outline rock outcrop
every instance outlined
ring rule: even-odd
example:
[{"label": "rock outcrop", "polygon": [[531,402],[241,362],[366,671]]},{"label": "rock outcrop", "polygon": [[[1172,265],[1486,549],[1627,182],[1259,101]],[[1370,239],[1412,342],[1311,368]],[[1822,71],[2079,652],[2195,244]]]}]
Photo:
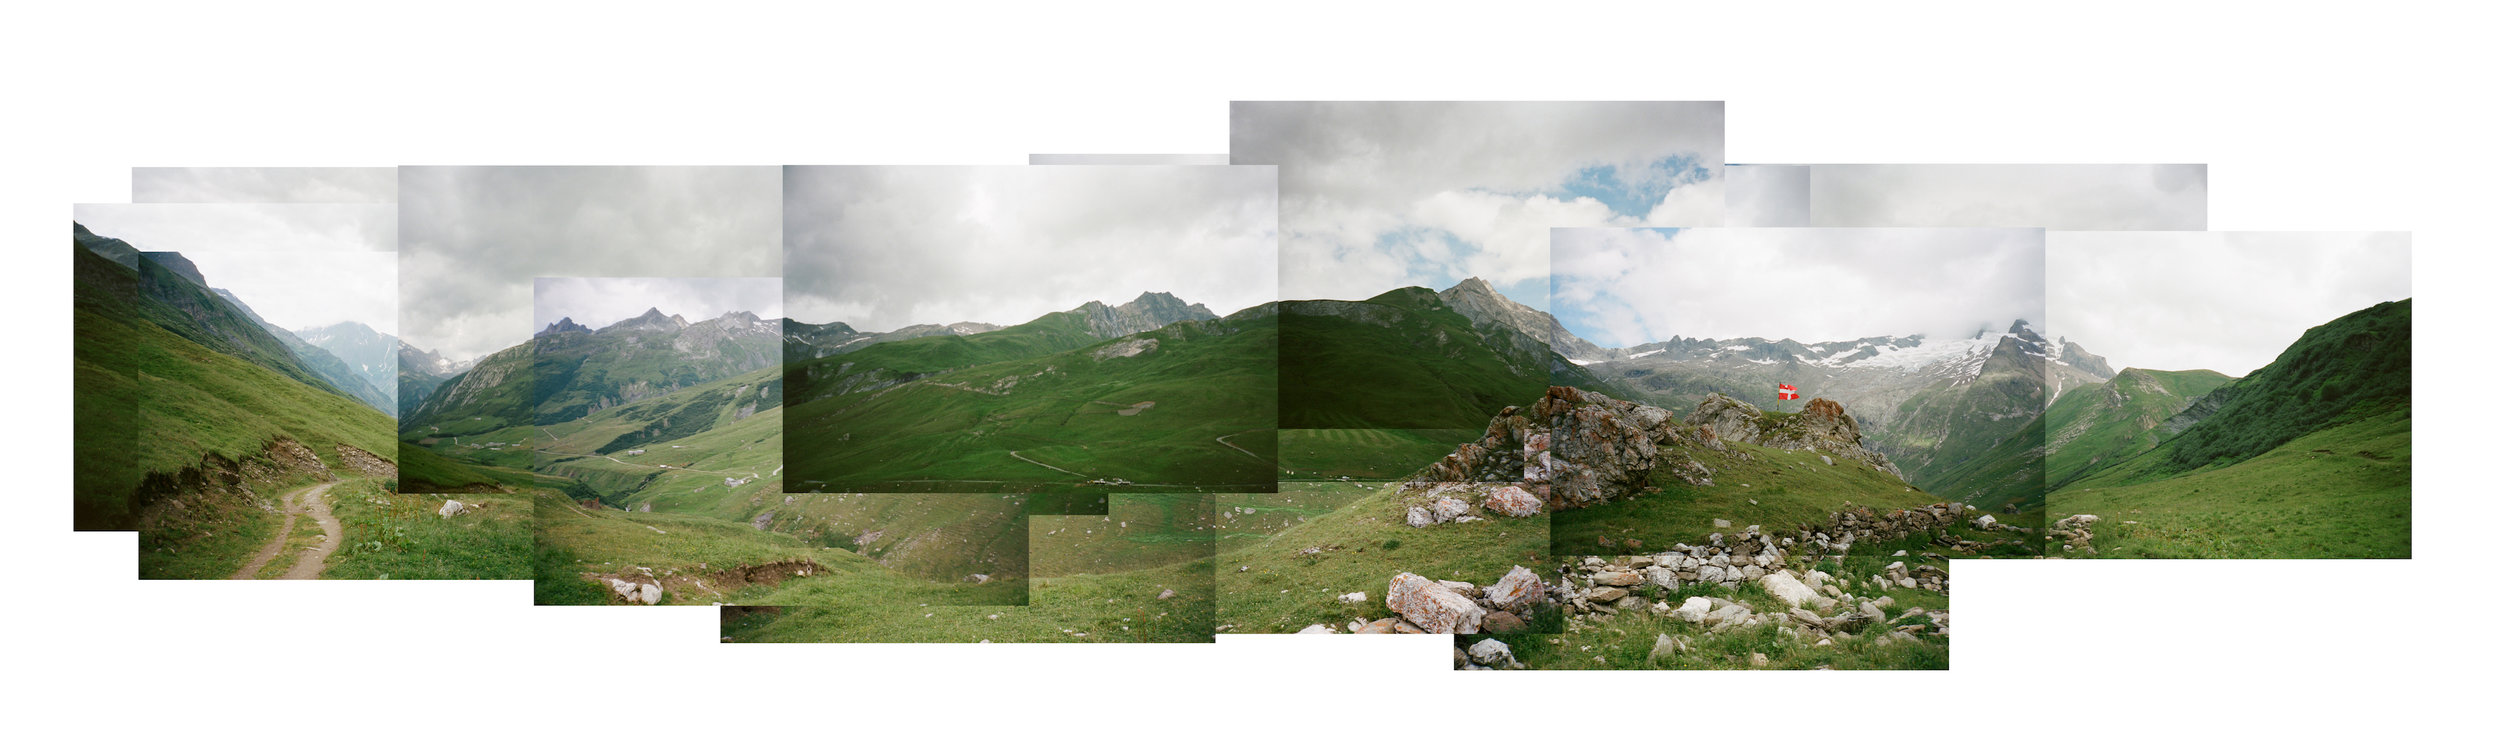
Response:
[{"label": "rock outcrop", "polygon": [[1861,462],[1903,479],[1902,471],[1882,454],[1867,448],[1857,422],[1840,404],[1824,398],[1813,398],[1799,413],[1783,415],[1768,414],[1751,405],[1713,392],[1698,405],[1690,420],[1692,424],[1709,428],[1717,441],[1747,443],[1776,449],[1809,451]]}]

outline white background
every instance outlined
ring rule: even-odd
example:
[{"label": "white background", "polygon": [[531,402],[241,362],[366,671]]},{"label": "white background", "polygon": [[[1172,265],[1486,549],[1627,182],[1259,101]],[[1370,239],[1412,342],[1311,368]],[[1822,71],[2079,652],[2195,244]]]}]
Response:
[{"label": "white background", "polygon": [[[897,10],[814,12],[723,4],[578,5],[542,10],[437,2],[359,9],[312,3],[248,12],[197,5],[20,4],[0,24],[5,89],[5,243],[19,255],[7,276],[9,455],[0,726],[15,735],[142,731],[382,734],[681,731],[910,734],[1024,730],[1049,734],[1684,733],[1700,730],[2058,735],[2461,731],[2490,697],[2488,525],[2494,511],[2482,369],[2489,354],[2494,152],[2488,19],[2381,2],[2333,14],[2100,2],[2053,10],[1992,3],[1905,10],[1848,4],[1742,12],[1425,6],[1356,11],[1333,3]],[[709,609],[530,608],[527,583],[136,583],[130,534],[69,534],[69,301],[64,228],[71,202],[126,201],[131,165],[1022,163],[1029,152],[1205,152],[1225,149],[1228,99],[1726,99],[1729,162],[2210,162],[2211,229],[2413,230],[2420,302],[2415,560],[2357,562],[1968,562],[1955,565],[1953,670],[1942,673],[1451,673],[1440,638],[1228,637],[1215,646],[722,646]]]}]

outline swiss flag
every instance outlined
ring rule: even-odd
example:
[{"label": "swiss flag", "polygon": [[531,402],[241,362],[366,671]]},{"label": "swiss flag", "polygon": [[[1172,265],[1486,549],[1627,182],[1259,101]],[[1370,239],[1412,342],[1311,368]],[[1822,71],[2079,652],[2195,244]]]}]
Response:
[{"label": "swiss flag", "polygon": [[1778,386],[1778,399],[1785,400],[1799,399],[1799,395],[1795,386],[1783,383]]}]

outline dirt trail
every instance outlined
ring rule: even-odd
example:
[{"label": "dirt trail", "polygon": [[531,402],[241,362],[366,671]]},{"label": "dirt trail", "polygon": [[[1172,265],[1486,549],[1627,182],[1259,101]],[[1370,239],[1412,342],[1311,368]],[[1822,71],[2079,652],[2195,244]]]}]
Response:
[{"label": "dirt trail", "polygon": [[1218,443],[1249,456],[1264,463],[1275,463],[1268,459],[1240,446],[1230,443],[1227,439],[1235,435],[1239,435],[1250,431],[1244,431],[1219,437],[1215,439]]},{"label": "dirt trail", "polygon": [[1010,455],[1019,460],[1039,466],[1082,478],[1088,476],[1083,474],[1047,464],[1021,456],[1019,452],[1010,451]]},{"label": "dirt trail", "polygon": [[325,566],[327,557],[337,549],[342,533],[340,523],[332,513],[324,494],[338,483],[334,481],[305,487],[287,495],[282,500],[285,519],[273,539],[266,544],[240,569],[229,578],[239,580],[256,579],[259,572],[281,553],[299,516],[311,515],[326,535],[320,544],[303,552],[295,564],[280,579],[316,579]]}]

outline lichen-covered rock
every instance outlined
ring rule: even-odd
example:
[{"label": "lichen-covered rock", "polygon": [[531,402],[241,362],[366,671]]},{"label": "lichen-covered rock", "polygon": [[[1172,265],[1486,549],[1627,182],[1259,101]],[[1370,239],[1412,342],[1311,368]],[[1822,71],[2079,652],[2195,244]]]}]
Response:
[{"label": "lichen-covered rock", "polygon": [[1515,485],[1507,485],[1494,488],[1486,494],[1483,503],[1485,507],[1501,514],[1513,517],[1526,517],[1534,515],[1541,511],[1542,503],[1536,496]]},{"label": "lichen-covered rock", "polygon": [[1513,612],[1526,612],[1545,599],[1546,589],[1540,577],[1526,567],[1515,566],[1494,584],[1485,589],[1485,598],[1497,609]]},{"label": "lichen-covered rock", "polygon": [[1453,591],[1428,578],[1403,571],[1391,580],[1385,600],[1389,609],[1403,616],[1408,621],[1428,632],[1443,634],[1469,634],[1478,632],[1485,610],[1468,598]]}]

